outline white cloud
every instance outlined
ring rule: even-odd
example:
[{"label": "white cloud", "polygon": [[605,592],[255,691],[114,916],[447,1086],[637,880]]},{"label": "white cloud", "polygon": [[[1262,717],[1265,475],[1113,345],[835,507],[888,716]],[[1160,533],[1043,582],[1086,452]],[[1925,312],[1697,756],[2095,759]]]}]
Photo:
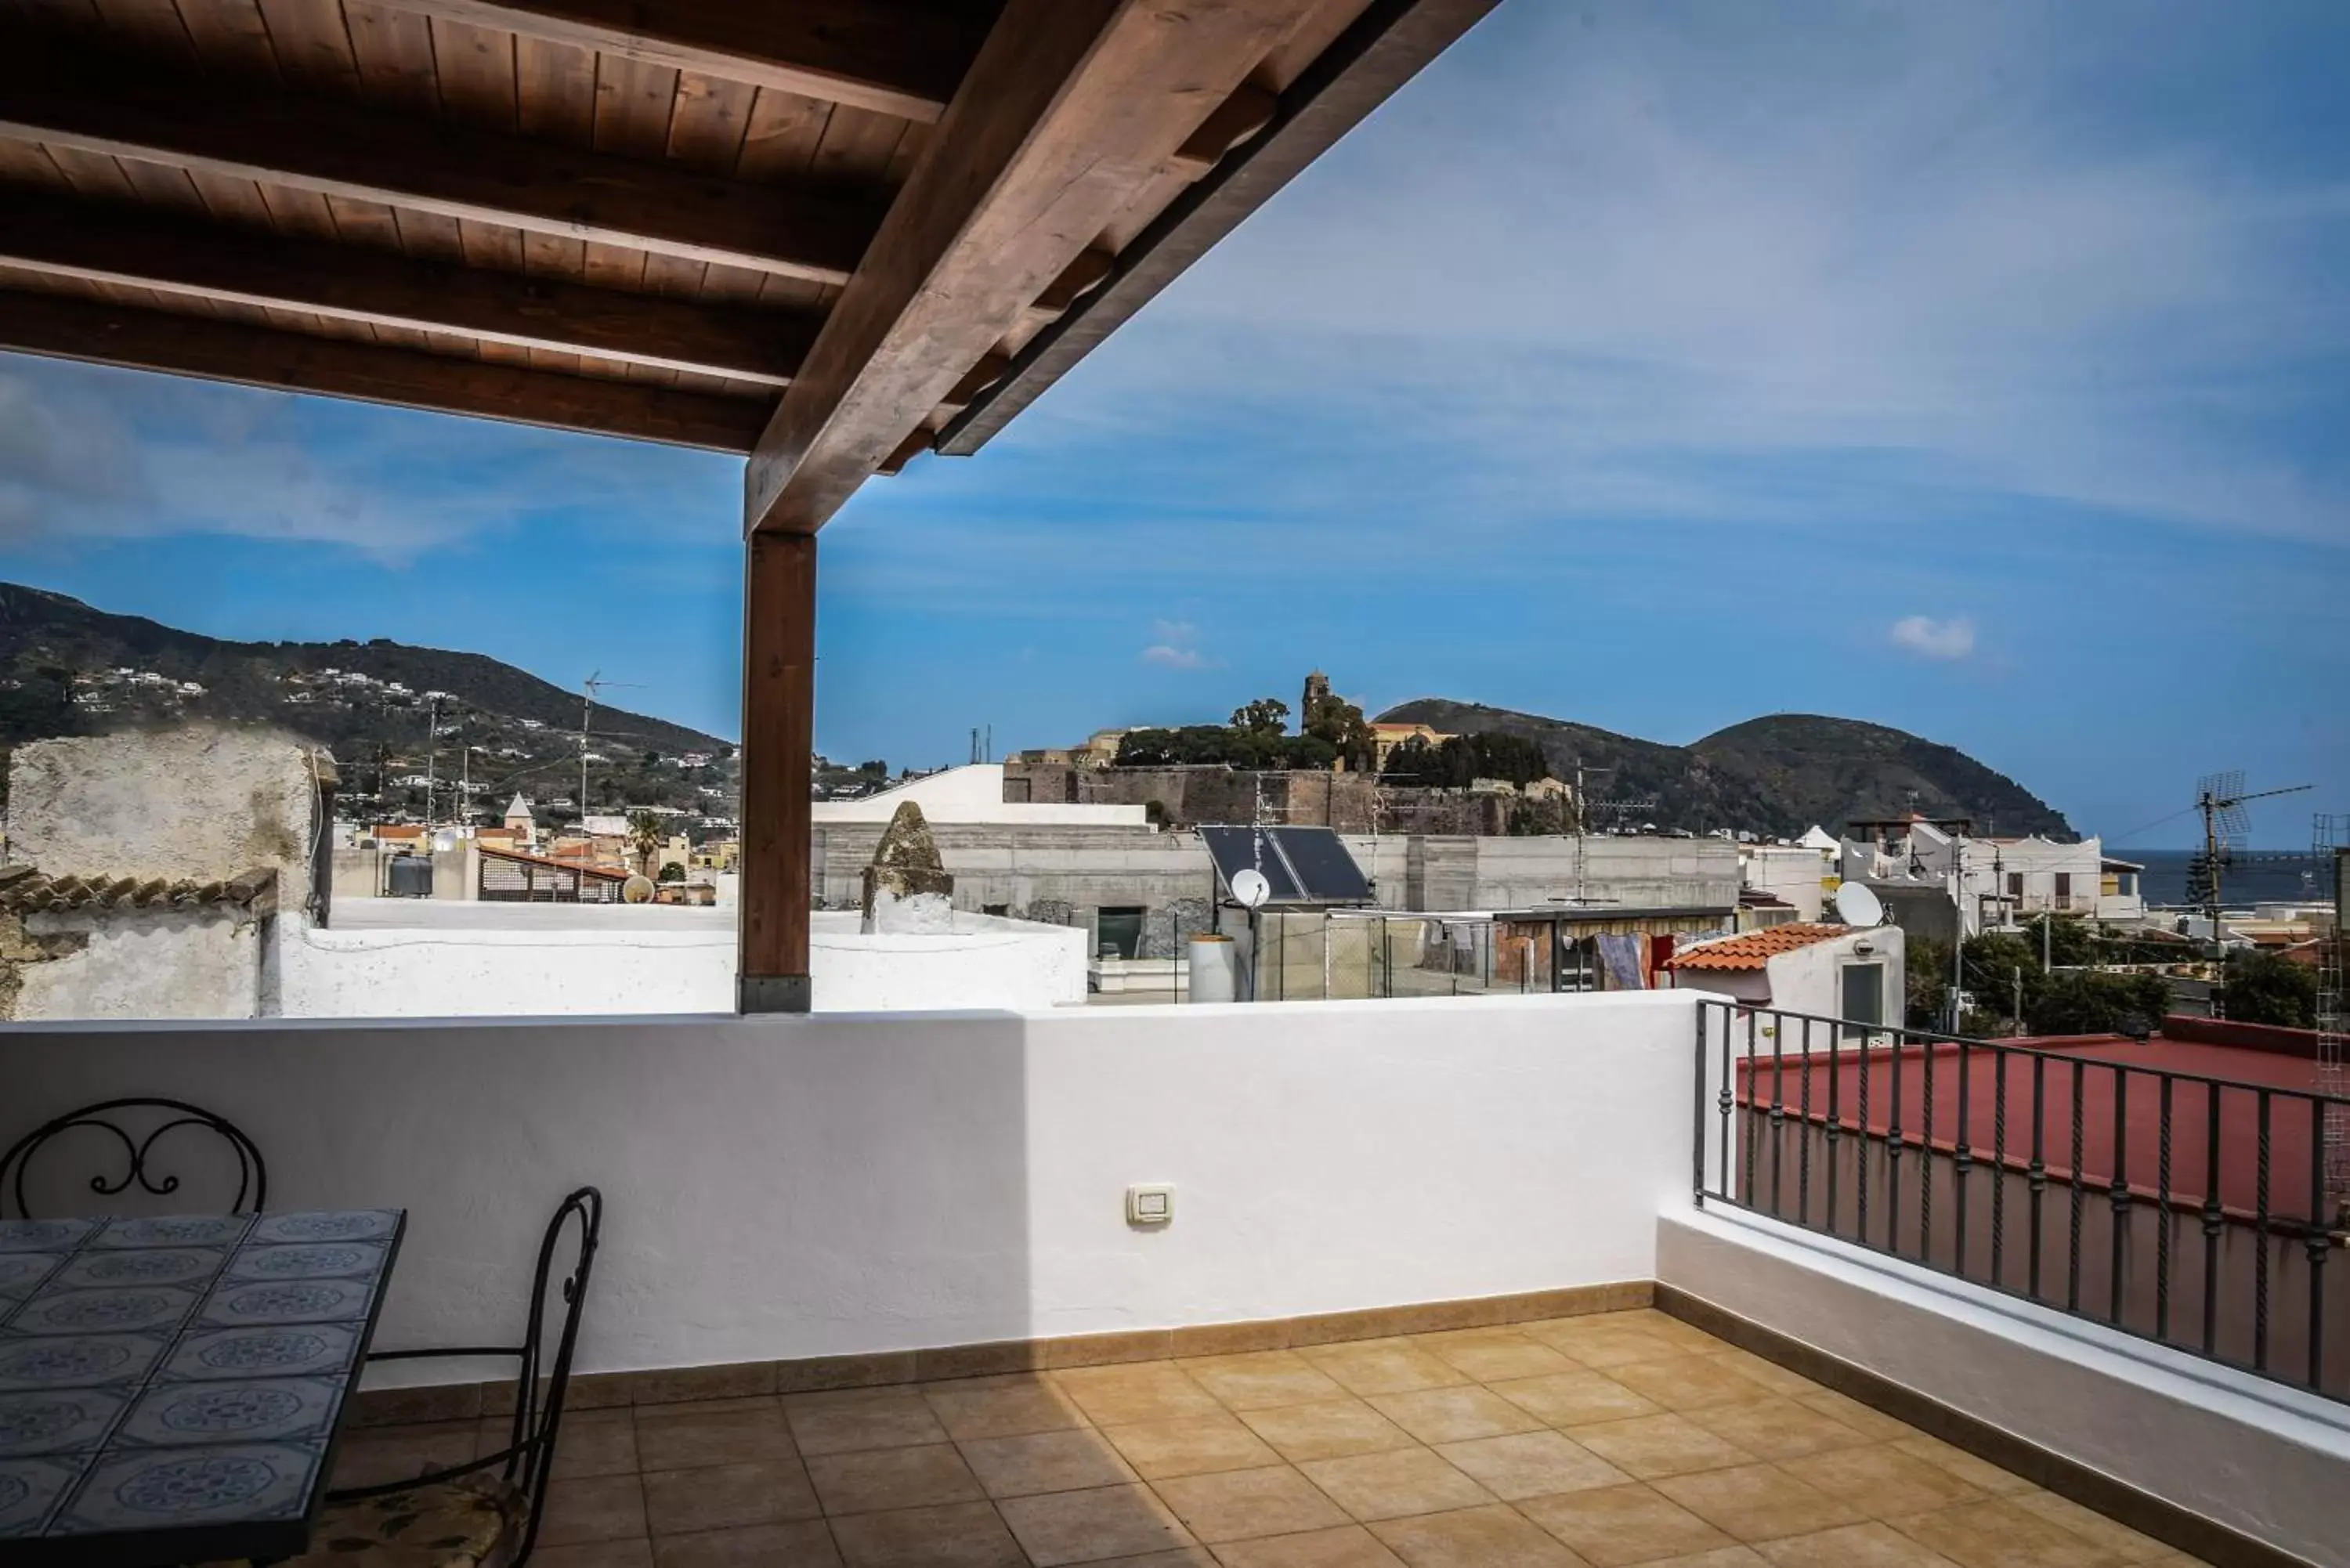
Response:
[{"label": "white cloud", "polygon": [[1869,515],[1892,490],[1951,504],[1982,494],[2051,501],[2210,528],[2350,544],[2350,470],[2305,439],[2350,348],[2350,299],[2335,285],[2350,246],[2350,171],[2341,158],[2276,159],[2231,132],[2229,84],[2181,67],[2179,38],[2106,10],[1854,5],[1786,16],[1725,5],[1504,8],[1174,286],[1152,312],[1080,373],[1091,396],[1047,403],[1056,435],[1091,424],[1130,444],[1218,410],[1239,439],[1271,418],[1301,442],[1300,459],[1264,479],[1263,504],[1281,507],[1289,483],[1404,512],[1383,481],[1419,466],[1451,529],[1492,531],[1533,518],[1725,518],[1813,527]]},{"label": "white cloud", "polygon": [[1207,668],[1207,661],[1198,649],[1160,643],[1145,648],[1139,657],[1145,662],[1170,669],[1191,670]]},{"label": "white cloud", "polygon": [[1890,629],[1890,639],[1896,646],[1926,658],[1946,660],[1958,660],[1969,658],[1975,651],[1976,631],[1971,619],[1962,617],[1940,620],[1922,615],[1914,615],[1897,621]]}]

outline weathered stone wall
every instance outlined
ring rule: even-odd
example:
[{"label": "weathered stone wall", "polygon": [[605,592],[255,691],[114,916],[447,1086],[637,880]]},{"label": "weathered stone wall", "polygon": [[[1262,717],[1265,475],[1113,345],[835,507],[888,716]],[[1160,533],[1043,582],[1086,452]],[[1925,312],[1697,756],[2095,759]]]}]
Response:
[{"label": "weathered stone wall", "polygon": [[1290,825],[1328,826],[1346,834],[1501,835],[1507,832],[1513,798],[1408,786],[1381,786],[1374,774],[1307,770],[1250,772],[1220,766],[1076,768],[1058,763],[1012,762],[1005,764],[1004,799],[1016,803],[1159,805],[1166,826],[1236,825],[1257,821],[1261,788],[1264,820]]},{"label": "weathered stone wall", "polygon": [[177,730],[33,742],[16,749],[10,762],[7,831],[10,862],[58,875],[219,879],[258,868],[276,868],[289,904],[307,887],[317,797],[308,743],[279,732],[195,724]]}]

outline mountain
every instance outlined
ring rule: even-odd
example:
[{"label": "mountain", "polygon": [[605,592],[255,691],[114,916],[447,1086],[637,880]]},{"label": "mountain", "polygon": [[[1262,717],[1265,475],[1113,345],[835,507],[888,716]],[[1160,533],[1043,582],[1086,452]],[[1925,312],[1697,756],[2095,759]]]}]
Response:
[{"label": "mountain", "polygon": [[1839,833],[1851,819],[1898,817],[1913,811],[1929,817],[1970,817],[1980,832],[2073,838],[2067,819],[2019,784],[1954,748],[1874,722],[1817,715],[1775,714],[1730,726],[1685,747],[1658,743],[1566,721],[1437,698],[1405,701],[1378,716],[1382,722],[1423,723],[1448,733],[1502,732],[1538,742],[1557,775],[1571,780],[1578,760],[1590,774],[1589,791],[1597,801],[1656,801],[1655,806],[1594,812],[1596,823],[1622,820],[1703,832],[1721,827],[1793,836],[1814,824]]},{"label": "mountain", "polygon": [[[0,747],[50,737],[199,720],[275,725],[329,747],[341,767],[346,796],[391,814],[421,808],[423,791],[396,782],[428,771],[428,693],[442,692],[430,772],[444,788],[467,771],[466,746],[478,806],[498,812],[517,789],[537,803],[578,793],[581,696],[488,656],[390,642],[236,642],[176,629],[145,618],[107,613],[68,597],[16,584],[0,584]],[[624,802],[732,815],[735,793],[732,743],[682,725],[598,704],[590,729],[589,797],[600,810]],[[676,759],[707,753],[709,764],[685,768]]]}]

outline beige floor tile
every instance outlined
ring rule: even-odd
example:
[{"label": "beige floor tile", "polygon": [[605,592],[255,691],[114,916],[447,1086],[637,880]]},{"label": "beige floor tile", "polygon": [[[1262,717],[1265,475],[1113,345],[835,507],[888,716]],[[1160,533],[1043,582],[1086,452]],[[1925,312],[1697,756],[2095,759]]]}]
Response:
[{"label": "beige floor tile", "polygon": [[993,1505],[975,1503],[866,1514],[832,1521],[831,1529],[847,1568],[1027,1568],[1028,1560]]},{"label": "beige floor tile", "polygon": [[[689,1406],[666,1407],[658,1414],[640,1412],[635,1419],[633,1448],[645,1472],[723,1464],[771,1461],[796,1457],[796,1448],[778,1400],[725,1401],[734,1408],[703,1411]],[[568,1448],[572,1434],[567,1420],[560,1446]]]},{"label": "beige floor tile", "polygon": [[1346,1397],[1335,1400],[1243,1413],[1240,1418],[1290,1462],[1410,1447],[1415,1439],[1360,1398]]},{"label": "beige floor tile", "polygon": [[1484,1387],[1469,1386],[1369,1397],[1370,1407],[1420,1441],[1430,1443],[1461,1440],[1541,1429],[1544,1424],[1537,1417]]},{"label": "beige floor tile", "polygon": [[1712,1432],[1765,1459],[1791,1458],[1869,1445],[1875,1440],[1837,1420],[1787,1397],[1774,1395],[1757,1399],[1688,1411],[1690,1418]]},{"label": "beige floor tile", "polygon": [[1212,1543],[1254,1537],[1326,1529],[1347,1523],[1347,1515],[1296,1469],[1286,1466],[1172,1479],[1154,1483],[1154,1489],[1198,1539]]},{"label": "beige floor tile", "polygon": [[1762,1387],[1791,1397],[1812,1393],[1828,1392],[1818,1384],[1775,1363],[1740,1348],[1716,1341],[1711,1344],[1690,1346],[1700,1353],[1711,1355],[1731,1366]]},{"label": "beige floor tile", "polygon": [[972,1440],[959,1445],[967,1464],[990,1497],[1000,1498],[1125,1484],[1138,1478],[1101,1430],[1077,1428]]},{"label": "beige floor tile", "polygon": [[1654,1483],[1659,1491],[1738,1539],[1750,1543],[1787,1535],[1809,1533],[1865,1520],[1861,1511],[1773,1465],[1759,1464],[1662,1479]]},{"label": "beige floor tile", "polygon": [[1545,1532],[1507,1506],[1488,1506],[1380,1521],[1368,1528],[1411,1568],[1583,1568],[1582,1560]]},{"label": "beige floor tile", "polygon": [[1102,1433],[1141,1477],[1150,1480],[1215,1471],[1263,1468],[1280,1463],[1283,1457],[1232,1415],[1220,1414],[1170,1421],[1139,1423],[1105,1428]]},{"label": "beige floor tile", "polygon": [[1434,1335],[1419,1337],[1415,1345],[1469,1376],[1483,1382],[1538,1376],[1575,1370],[1580,1366],[1552,1348],[1517,1332],[1473,1331],[1458,1336]]},{"label": "beige floor tile", "polygon": [[1621,1484],[1632,1479],[1622,1470],[1558,1432],[1542,1431],[1439,1445],[1435,1451],[1505,1501]]},{"label": "beige floor tile", "polygon": [[1726,1345],[1728,1342],[1717,1338],[1704,1330],[1660,1310],[1645,1309],[1635,1312],[1611,1315],[1611,1320],[1676,1345],[1689,1351],[1710,1352]]},{"label": "beige floor tile", "polygon": [[1955,1568],[1949,1560],[1881,1522],[1874,1521],[1763,1542],[1757,1550],[1778,1568]]},{"label": "beige floor tile", "polygon": [[1594,1371],[1579,1371],[1531,1379],[1506,1381],[1492,1385],[1492,1391],[1549,1425],[1565,1427],[1660,1414],[1663,1407],[1608,1376]]},{"label": "beige floor tile", "polygon": [[470,1461],[481,1451],[481,1425],[470,1420],[359,1428],[348,1433],[337,1453],[332,1480],[337,1487],[368,1487],[409,1479],[421,1474]]},{"label": "beige floor tile", "polygon": [[1167,1508],[1146,1486],[1131,1484],[1004,1500],[998,1505],[1014,1533],[1038,1568],[1158,1552],[1191,1544],[1191,1538]]},{"label": "beige floor tile", "polygon": [[972,1379],[926,1386],[920,1393],[950,1436],[956,1440],[997,1438],[1072,1428],[1087,1425],[1086,1417],[1068,1396],[1043,1376],[1015,1375],[998,1378]]},{"label": "beige floor tile", "polygon": [[1697,1553],[1659,1560],[1654,1568],[1767,1568],[1768,1561],[1748,1546],[1735,1545]]},{"label": "beige floor tile", "polygon": [[637,1476],[613,1476],[549,1481],[537,1542],[548,1546],[647,1536],[645,1496]]},{"label": "beige floor tile", "polygon": [[650,1473],[642,1479],[645,1511],[652,1534],[660,1535],[785,1522],[816,1517],[821,1509],[799,1460],[785,1459]]},{"label": "beige floor tile", "polygon": [[827,1515],[930,1507],[980,1500],[985,1493],[953,1444],[940,1444],[910,1448],[870,1449],[810,1457],[806,1462],[810,1479]]},{"label": "beige floor tile", "polygon": [[1104,1426],[1146,1421],[1159,1421],[1218,1414],[1223,1407],[1207,1390],[1170,1363],[1159,1362],[1061,1370],[1050,1376],[1094,1423]]},{"label": "beige floor tile", "polygon": [[1672,1357],[1690,1353],[1687,1348],[1655,1330],[1624,1319],[1627,1314],[1605,1314],[1520,1325],[1520,1331],[1584,1366],[1601,1368]]},{"label": "beige floor tile", "polygon": [[1679,1355],[1669,1358],[1632,1363],[1611,1369],[1610,1377],[1669,1410],[1680,1411],[1754,1400],[1766,1390],[1721,1358],[1704,1355]]},{"label": "beige floor tile", "polygon": [[1949,1470],[1890,1445],[1876,1445],[1781,1460],[1782,1468],[1877,1519],[1927,1511],[1983,1498],[1983,1493]]},{"label": "beige floor tile", "polygon": [[2013,1499],[1995,1499],[1888,1521],[1897,1530],[1966,1568],[2115,1568],[2123,1559],[2021,1505]]},{"label": "beige floor tile", "polygon": [[1634,1484],[1527,1501],[1517,1506],[1522,1512],[1598,1568],[1611,1568],[1731,1545],[1728,1536],[1646,1485]]},{"label": "beige floor tile", "polygon": [[2017,1494],[2013,1501],[2021,1506],[2111,1552],[2126,1562],[2137,1563],[2154,1561],[2173,1551],[2166,1544],[2069,1500],[2043,1490]]},{"label": "beige floor tile", "polygon": [[2037,1490],[2030,1480],[1936,1438],[1908,1432],[1895,1438],[1889,1446],[1944,1469],[1983,1492],[2000,1495],[2023,1493]]},{"label": "beige floor tile", "polygon": [[1365,1521],[1475,1506],[1494,1501],[1492,1492],[1433,1451],[1416,1449],[1305,1462],[1297,1467],[1312,1482],[1357,1520]]},{"label": "beige floor tile", "polygon": [[783,1401],[793,1438],[801,1454],[811,1455],[943,1442],[948,1435],[923,1397],[910,1392],[894,1390],[886,1392],[861,1391],[854,1396],[833,1394],[788,1397]]},{"label": "beige floor tile", "polygon": [[[653,1544],[659,1568],[838,1568],[841,1560],[827,1524],[819,1519],[786,1524],[765,1525],[658,1537]],[[536,1567],[542,1560],[535,1552],[530,1562]]]},{"label": "beige floor tile", "polygon": [[1751,1463],[1756,1457],[1680,1415],[1660,1415],[1565,1428],[1566,1434],[1636,1478],[1651,1480]]},{"label": "beige floor tile", "polygon": [[640,1538],[613,1541],[575,1543],[570,1545],[535,1549],[529,1562],[542,1568],[654,1568],[653,1542]]},{"label": "beige floor tile", "polygon": [[1473,1379],[1402,1338],[1304,1347],[1299,1353],[1315,1366],[1355,1394],[1365,1397],[1466,1384]]},{"label": "beige floor tile", "polygon": [[1220,1568],[1213,1552],[1206,1547],[1196,1545],[1165,1551],[1103,1560],[1088,1568]]},{"label": "beige floor tile", "polygon": [[1399,1568],[1399,1561],[1383,1543],[1360,1526],[1348,1526],[1226,1543],[1217,1549],[1219,1559],[1225,1568]]},{"label": "beige floor tile", "polygon": [[1186,1360],[1179,1364],[1181,1369],[1230,1409],[1243,1411],[1323,1401],[1341,1397],[1347,1391],[1295,1352],[1276,1351]]},{"label": "beige floor tile", "polygon": [[1918,1434],[1912,1428],[1865,1404],[1832,1390],[1823,1388],[1792,1396],[1807,1407],[1833,1417],[1873,1438],[1894,1442]]}]

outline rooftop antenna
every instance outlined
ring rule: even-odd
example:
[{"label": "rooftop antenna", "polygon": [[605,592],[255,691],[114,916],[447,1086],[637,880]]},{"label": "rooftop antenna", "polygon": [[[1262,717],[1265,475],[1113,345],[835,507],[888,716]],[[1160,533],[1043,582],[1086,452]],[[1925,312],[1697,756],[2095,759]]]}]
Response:
[{"label": "rooftop antenna", "polygon": [[2317,1090],[2331,1098],[2325,1107],[2324,1167],[2326,1199],[2334,1205],[2337,1226],[2350,1211],[2350,1106],[2343,1102],[2350,1094],[2350,1063],[2345,1063],[2345,1045],[2350,1044],[2350,1018],[2345,1012],[2345,958],[2350,956],[2350,932],[2345,932],[2344,917],[2350,908],[2350,815],[2314,813],[2312,846],[2321,888],[2329,885],[2334,906],[2332,929],[2320,942],[2314,1023],[2317,1040]]},{"label": "rooftop antenna", "polygon": [[[2311,790],[2314,785],[2305,784],[2247,793],[2242,770],[2230,770],[2206,775],[2199,780],[2197,807],[2203,820],[2205,847],[2189,867],[2189,894],[2203,905],[2210,922],[2214,959],[2224,959],[2220,919],[2222,873],[2249,836],[2249,817],[2243,807],[2250,801]],[[2217,1012],[2225,1011],[2223,999]]]},{"label": "rooftop antenna", "polygon": [[604,680],[598,669],[583,680],[583,710],[578,742],[580,774],[578,806],[582,818],[587,815],[588,804],[588,753],[592,710],[602,689],[608,686],[636,687],[640,683]]},{"label": "rooftop antenna", "polygon": [[1655,797],[1595,801],[1588,799],[1586,775],[1614,775],[1617,768],[1586,768],[1578,757],[1575,763],[1575,822],[1574,901],[1579,905],[1586,902],[1586,844],[1591,814],[1596,811],[1653,810],[1659,804]]}]

